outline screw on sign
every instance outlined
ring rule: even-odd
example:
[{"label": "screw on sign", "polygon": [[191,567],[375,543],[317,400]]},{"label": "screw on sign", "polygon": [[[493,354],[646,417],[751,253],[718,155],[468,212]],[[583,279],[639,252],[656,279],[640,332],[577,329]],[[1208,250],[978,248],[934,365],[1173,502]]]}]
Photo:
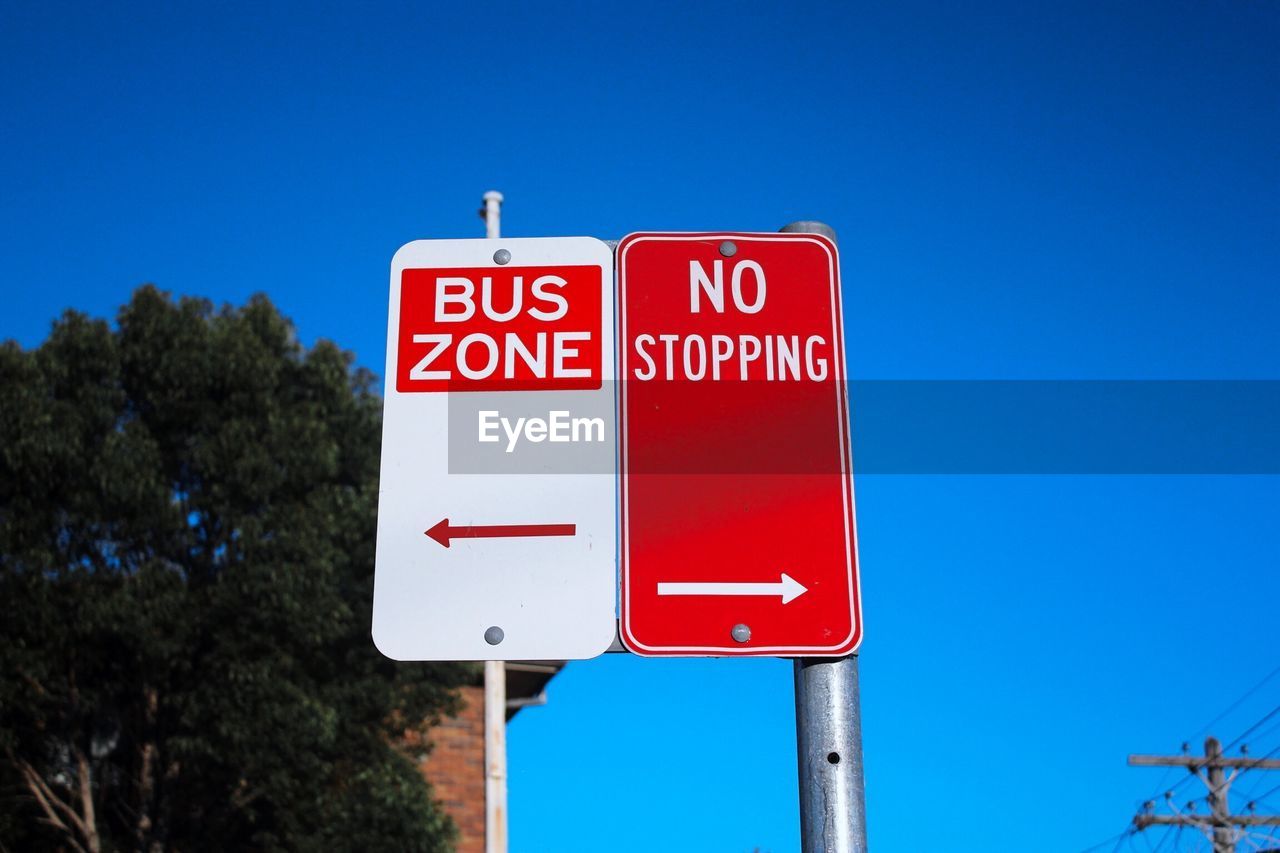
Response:
[{"label": "screw on sign", "polygon": [[814,234],[642,233],[627,236],[618,246],[621,503],[621,632],[624,645],[641,655],[719,655],[844,656],[856,648],[861,638],[854,515],[837,252],[832,242]]}]

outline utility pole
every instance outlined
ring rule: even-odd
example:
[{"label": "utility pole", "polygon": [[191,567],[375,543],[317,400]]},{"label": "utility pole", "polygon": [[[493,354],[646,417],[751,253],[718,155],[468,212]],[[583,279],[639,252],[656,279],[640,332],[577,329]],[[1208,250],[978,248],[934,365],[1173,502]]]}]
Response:
[{"label": "utility pole", "polygon": [[[506,706],[506,674],[504,661],[485,661],[484,666],[484,719],[486,776],[485,781],[485,811],[486,815],[485,844],[486,853],[507,853],[507,757],[505,741]],[[479,212],[486,225],[486,238],[500,239],[500,210],[504,197],[499,191],[488,191],[483,196],[483,206]]]},{"label": "utility pole", "polygon": [[1160,815],[1154,813],[1154,802],[1146,802],[1144,810],[1133,818],[1134,829],[1141,831],[1153,826],[1191,827],[1202,832],[1211,840],[1213,853],[1235,853],[1240,829],[1244,827],[1280,827],[1280,815],[1231,814],[1228,799],[1230,785],[1246,770],[1280,770],[1280,759],[1225,756],[1219,740],[1211,736],[1205,740],[1203,756],[1183,755],[1178,756],[1130,755],[1127,762],[1131,766],[1147,766],[1184,767],[1203,782],[1208,789],[1209,814],[1179,811],[1170,792],[1165,793],[1166,801],[1174,814]]},{"label": "utility pole", "polygon": [[1220,742],[1215,738],[1209,737],[1205,743],[1205,757],[1214,763],[1208,766],[1208,782],[1209,790],[1208,801],[1215,824],[1213,831],[1213,844],[1216,852],[1220,850],[1226,853],[1234,853],[1234,828],[1225,823],[1230,816],[1230,810],[1227,793],[1228,783],[1224,767],[1219,762],[1223,756]]},{"label": "utility pole", "polygon": [[[835,659],[814,658],[794,660],[794,669],[801,835],[802,853],[867,853],[867,839],[857,654]],[[836,243],[835,230],[823,222],[797,221],[779,230],[789,233],[817,233]]]}]

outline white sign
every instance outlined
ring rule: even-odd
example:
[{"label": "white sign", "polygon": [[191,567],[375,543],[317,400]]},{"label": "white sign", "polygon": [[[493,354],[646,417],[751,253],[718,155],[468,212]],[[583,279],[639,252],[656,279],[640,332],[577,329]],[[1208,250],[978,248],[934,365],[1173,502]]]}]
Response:
[{"label": "white sign", "polygon": [[[400,249],[392,260],[372,637],[383,654],[398,660],[509,660],[590,658],[606,650],[615,636],[616,436],[614,408],[613,257],[608,245],[591,238],[413,241]],[[594,461],[574,464],[579,447]]]}]

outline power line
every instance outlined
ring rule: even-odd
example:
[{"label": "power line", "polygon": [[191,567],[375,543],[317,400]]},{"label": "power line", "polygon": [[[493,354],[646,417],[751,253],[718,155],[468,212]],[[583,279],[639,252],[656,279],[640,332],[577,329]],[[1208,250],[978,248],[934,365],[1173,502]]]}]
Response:
[{"label": "power line", "polygon": [[1212,726],[1224,718],[1259,690],[1271,679],[1280,673],[1280,665],[1272,670],[1261,680],[1232,703],[1223,711],[1193,735],[1193,739],[1207,733]]},{"label": "power line", "polygon": [[1268,720],[1280,713],[1280,705],[1278,705],[1247,729],[1233,741],[1226,745],[1225,749],[1229,749],[1239,743],[1252,732]]},{"label": "power line", "polygon": [[[1116,851],[1128,840],[1132,849],[1134,834],[1158,826],[1178,829],[1173,843],[1176,850],[1183,828],[1193,827],[1209,836],[1214,853],[1235,853],[1237,836],[1242,841],[1253,835],[1262,837],[1261,833],[1245,830],[1266,826],[1280,828],[1280,816],[1231,814],[1230,805],[1230,786],[1243,771],[1251,769],[1280,769],[1280,761],[1270,758],[1280,751],[1280,745],[1261,758],[1246,757],[1232,758],[1225,756],[1225,751],[1234,747],[1280,714],[1280,704],[1265,714],[1224,747],[1215,737],[1206,738],[1204,757],[1190,755],[1185,741],[1182,756],[1130,756],[1130,766],[1162,766],[1166,769],[1159,782],[1162,788],[1169,775],[1179,767],[1185,768],[1188,774],[1163,792],[1175,816],[1154,814],[1154,803],[1161,791],[1146,800],[1128,832],[1114,837]],[[1174,793],[1192,778],[1200,778],[1209,789],[1208,796],[1190,801],[1189,807],[1202,798],[1209,804],[1209,814],[1181,813],[1174,804]],[[1280,673],[1279,664],[1212,718],[1196,735],[1202,734],[1237,710]],[[1247,802],[1252,806],[1280,789],[1277,785],[1260,796],[1250,796]],[[1261,741],[1280,727],[1279,721],[1258,734]],[[1170,833],[1166,832],[1152,852],[1157,853],[1169,839]],[[1113,838],[1087,849],[1084,853],[1102,848]],[[1145,834],[1142,839],[1151,849],[1151,842]],[[1229,767],[1233,771],[1229,777],[1225,772]]]},{"label": "power line", "polygon": [[[1213,725],[1225,718],[1255,694],[1273,678],[1280,674],[1279,664],[1259,681],[1234,700],[1222,711],[1197,731],[1183,743],[1188,743],[1193,740],[1208,732]],[[1156,793],[1147,800],[1155,799],[1164,789],[1165,781],[1174,770],[1170,766],[1160,778]],[[1173,791],[1189,780],[1191,776],[1187,776],[1176,782],[1173,787],[1167,790]]]},{"label": "power line", "polygon": [[[1260,796],[1256,793],[1262,786],[1266,782],[1259,782],[1250,792],[1237,795],[1247,803],[1253,803],[1266,797],[1275,792],[1280,790],[1280,786],[1273,787],[1264,794]],[[1261,757],[1270,758],[1280,752],[1280,745]]]},{"label": "power line", "polygon": [[[1280,713],[1280,706],[1277,706],[1250,726],[1223,749],[1228,749],[1243,741],[1248,735],[1268,720]],[[1170,796],[1186,783],[1196,776],[1192,771],[1165,791],[1166,798]],[[1232,710],[1239,705],[1241,701],[1254,693],[1273,675],[1280,670],[1276,669],[1232,705],[1228,710]],[[1177,765],[1171,765],[1162,778],[1167,778]],[[1280,746],[1269,752],[1265,757],[1270,757],[1280,751]],[[1280,727],[1280,722],[1276,725],[1267,729],[1266,735]],[[1148,801],[1156,799],[1156,796],[1151,796]],[[1218,717],[1225,716],[1226,711]]]},{"label": "power line", "polygon": [[1132,835],[1135,831],[1132,826],[1127,826],[1124,830],[1116,835],[1107,838],[1079,852],[1082,853],[1092,853],[1101,849],[1113,841],[1117,841],[1117,846],[1112,850],[1118,849],[1126,836]]},{"label": "power line", "polygon": [[[1280,720],[1276,720],[1272,725],[1250,737],[1248,743],[1242,744],[1242,748],[1247,747],[1251,750],[1254,745],[1265,743],[1273,733],[1280,732]],[[1273,749],[1280,750],[1280,746]]]},{"label": "power line", "polygon": [[[1270,735],[1280,731],[1280,720],[1276,720],[1272,725],[1257,733],[1249,737],[1247,742],[1242,744],[1242,749],[1252,750],[1254,746],[1260,745],[1268,741]],[[1280,744],[1271,750],[1271,753],[1280,752]]]},{"label": "power line", "polygon": [[[1209,790],[1207,798],[1209,814],[1182,813],[1173,805],[1171,792],[1166,796],[1175,815],[1155,814],[1153,801],[1149,801],[1133,820],[1134,828],[1140,832],[1154,826],[1177,827],[1192,827],[1210,834],[1214,853],[1236,853],[1237,831],[1254,827],[1280,827],[1280,815],[1232,814],[1229,803],[1229,788],[1239,773],[1245,770],[1280,770],[1280,759],[1227,756],[1217,738],[1210,737],[1205,740],[1203,756],[1183,755],[1175,756],[1129,755],[1130,766],[1154,766],[1183,767],[1204,781]],[[1268,719],[1269,714],[1245,732],[1251,731]],[[1229,777],[1225,771],[1229,769],[1234,771]],[[1273,713],[1280,713],[1278,706]]]},{"label": "power line", "polygon": [[1265,799],[1272,794],[1280,790],[1280,785],[1276,785],[1262,794],[1251,793],[1243,796],[1247,801],[1245,802],[1254,803]]}]

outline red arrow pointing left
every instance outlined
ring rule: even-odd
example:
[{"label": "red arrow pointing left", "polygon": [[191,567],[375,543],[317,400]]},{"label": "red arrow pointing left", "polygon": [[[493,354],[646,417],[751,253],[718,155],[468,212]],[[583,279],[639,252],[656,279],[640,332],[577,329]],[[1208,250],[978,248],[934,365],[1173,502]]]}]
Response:
[{"label": "red arrow pointing left", "polygon": [[517,537],[571,536],[576,534],[576,524],[485,525],[450,526],[449,519],[445,518],[423,533],[448,549],[452,538],[494,538]]}]

